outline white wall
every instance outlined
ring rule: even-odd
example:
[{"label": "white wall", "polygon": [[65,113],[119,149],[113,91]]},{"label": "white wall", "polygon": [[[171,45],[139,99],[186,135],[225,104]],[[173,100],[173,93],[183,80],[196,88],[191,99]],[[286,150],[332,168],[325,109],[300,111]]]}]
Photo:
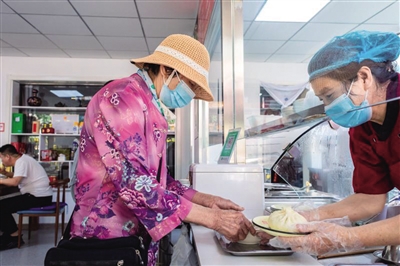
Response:
[{"label": "white wall", "polygon": [[244,63],[244,74],[245,86],[244,91],[245,117],[255,114],[259,114],[259,98],[260,82],[264,82],[283,85],[293,85],[308,82],[307,64],[282,64],[260,63]]},{"label": "white wall", "polygon": [[[277,119],[281,116],[264,116],[260,115],[259,97],[260,89],[260,83],[264,82],[283,85],[292,85],[304,83],[308,81],[307,64],[282,64],[260,63],[245,63],[244,68],[244,105],[245,129],[253,126],[247,118],[251,117],[253,122],[258,120],[258,123],[267,123],[267,119]],[[262,164],[268,169],[274,163],[284,148],[306,129],[305,128],[281,132],[278,134],[271,134],[266,137],[246,139],[246,162]]]},{"label": "white wall", "polygon": [[245,79],[256,79],[267,82],[272,83],[290,85],[305,82],[308,80],[307,65],[309,65],[305,63],[301,64],[278,63],[274,64],[270,63],[251,63],[248,62],[244,64],[245,73],[244,74]]},{"label": "white wall", "polygon": [[0,132],[0,145],[8,143],[10,139],[11,96],[12,80],[45,80],[68,81],[106,81],[131,75],[136,72],[137,68],[130,63],[129,59],[124,60],[108,59],[93,59],[49,58],[35,58],[13,57],[0,57],[0,123],[5,122],[5,132]]}]

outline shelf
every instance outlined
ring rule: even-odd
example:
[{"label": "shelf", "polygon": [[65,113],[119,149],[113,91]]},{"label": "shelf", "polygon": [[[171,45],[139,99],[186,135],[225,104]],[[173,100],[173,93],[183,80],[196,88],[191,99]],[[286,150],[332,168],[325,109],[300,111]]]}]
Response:
[{"label": "shelf", "polygon": [[86,107],[53,107],[31,106],[12,106],[13,109],[37,110],[48,111],[55,111],[59,112],[72,111],[85,111],[86,109]]},{"label": "shelf", "polygon": [[38,136],[41,134],[37,133],[11,133],[11,136]]},{"label": "shelf", "polygon": [[56,160],[48,161],[38,160],[38,162],[43,163],[71,163],[74,161],[72,160],[58,161]]},{"label": "shelf", "polygon": [[280,109],[272,108],[262,108],[261,106],[260,110],[266,110],[279,111],[282,109],[278,108]]},{"label": "shelf", "polygon": [[70,134],[64,133],[66,134],[58,133],[49,134],[33,133],[11,133],[12,136],[44,136],[53,136],[70,137],[80,137],[80,134]]},{"label": "shelf", "polygon": [[305,126],[311,127],[326,121],[330,119],[325,115],[323,105],[319,105],[298,113],[295,113],[285,117],[254,127],[245,130],[245,134],[244,138],[254,138],[259,137],[278,132],[284,131],[289,129],[298,128]]},{"label": "shelf", "polygon": [[80,137],[80,134],[70,134],[64,133],[66,134],[60,133],[53,133],[51,134],[38,134],[41,136],[55,136],[70,137]]}]

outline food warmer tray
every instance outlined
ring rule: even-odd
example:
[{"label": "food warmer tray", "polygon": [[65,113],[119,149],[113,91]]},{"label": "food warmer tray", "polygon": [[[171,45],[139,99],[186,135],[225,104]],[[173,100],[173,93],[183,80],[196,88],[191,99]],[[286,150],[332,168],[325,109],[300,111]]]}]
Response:
[{"label": "food warmer tray", "polygon": [[229,253],[236,256],[285,256],[292,255],[294,252],[290,249],[281,249],[273,247],[269,245],[249,244],[243,244],[235,242],[231,242],[223,236],[216,232],[215,237],[217,241],[225,252]]}]

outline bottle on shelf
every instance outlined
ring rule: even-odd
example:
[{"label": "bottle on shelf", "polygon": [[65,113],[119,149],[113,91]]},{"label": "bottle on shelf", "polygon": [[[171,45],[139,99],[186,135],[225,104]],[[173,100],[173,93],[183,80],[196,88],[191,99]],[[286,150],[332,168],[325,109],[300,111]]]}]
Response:
[{"label": "bottle on shelf", "polygon": [[32,133],[39,133],[40,129],[40,121],[33,121],[32,124]]},{"label": "bottle on shelf", "polygon": [[43,124],[41,129],[41,133],[44,134],[48,133],[47,132],[47,124]]},{"label": "bottle on shelf", "polygon": [[46,133],[50,134],[54,134],[55,133],[55,129],[52,127],[52,123],[49,123],[47,128]]}]

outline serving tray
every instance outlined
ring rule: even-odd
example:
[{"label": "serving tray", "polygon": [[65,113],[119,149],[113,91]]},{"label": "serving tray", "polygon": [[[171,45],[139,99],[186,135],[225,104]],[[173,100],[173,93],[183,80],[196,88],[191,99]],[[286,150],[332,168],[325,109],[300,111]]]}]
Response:
[{"label": "serving tray", "polygon": [[273,247],[269,245],[249,244],[243,244],[235,242],[231,242],[223,236],[216,232],[215,237],[223,250],[226,252],[236,256],[285,256],[292,255],[294,252],[290,249],[281,249]]},{"label": "serving tray", "polygon": [[387,259],[382,256],[382,250],[378,250],[374,252],[373,251],[373,255],[381,260],[383,260],[385,262],[392,263],[390,264],[396,265],[400,265],[400,263],[393,261]]}]

